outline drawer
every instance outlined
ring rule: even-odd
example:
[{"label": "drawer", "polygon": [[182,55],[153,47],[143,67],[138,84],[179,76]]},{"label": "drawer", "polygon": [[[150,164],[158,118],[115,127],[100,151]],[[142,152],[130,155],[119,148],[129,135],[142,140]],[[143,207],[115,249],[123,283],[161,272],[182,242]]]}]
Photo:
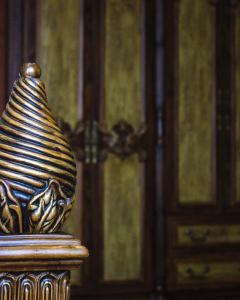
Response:
[{"label": "drawer", "polygon": [[240,262],[176,262],[176,269],[177,285],[197,285],[219,283],[240,283]]},{"label": "drawer", "polygon": [[223,244],[221,243],[227,244],[240,243],[240,225],[181,225],[177,224],[175,228],[175,246],[192,246],[202,244],[200,245],[204,245]]}]

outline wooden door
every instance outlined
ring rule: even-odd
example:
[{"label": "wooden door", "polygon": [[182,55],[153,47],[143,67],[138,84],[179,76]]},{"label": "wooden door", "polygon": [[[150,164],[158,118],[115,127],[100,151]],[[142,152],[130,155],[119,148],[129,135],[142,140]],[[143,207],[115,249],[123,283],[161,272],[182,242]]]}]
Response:
[{"label": "wooden door", "polygon": [[38,20],[36,31],[36,59],[42,67],[43,71],[42,77],[47,87],[49,102],[56,116],[60,118],[77,156],[79,176],[75,208],[66,229],[83,239],[91,254],[89,260],[84,264],[82,273],[73,274],[73,294],[94,299],[99,295],[109,295],[109,299],[138,295],[139,299],[147,294],[151,294],[154,288],[153,277],[154,266],[153,249],[153,210],[155,203],[155,170],[156,116],[154,90],[154,1],[131,0],[83,1],[63,1],[44,0],[38,2],[37,12]]}]

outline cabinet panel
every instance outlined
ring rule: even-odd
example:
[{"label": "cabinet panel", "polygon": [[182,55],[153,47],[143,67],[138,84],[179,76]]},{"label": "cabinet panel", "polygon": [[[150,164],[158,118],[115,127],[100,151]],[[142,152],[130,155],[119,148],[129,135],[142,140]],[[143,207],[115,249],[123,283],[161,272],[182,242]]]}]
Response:
[{"label": "cabinet panel", "polygon": [[[46,86],[46,90],[49,103],[55,117],[61,118],[73,126],[74,126],[77,120],[78,102],[78,61],[80,48],[79,47],[80,34],[79,30],[80,18],[80,1],[76,1],[72,0],[68,1],[62,0],[57,1],[53,0],[43,0],[38,2],[38,13],[37,42],[37,61],[40,65],[43,73],[41,77]],[[65,231],[75,235],[77,237],[81,237],[81,206],[79,202],[81,201],[81,166],[79,162],[77,165],[78,171],[78,183],[76,188],[74,209],[72,210],[71,215],[64,226]],[[72,275],[72,283],[79,284],[80,272],[75,270]]]},{"label": "cabinet panel", "polygon": [[214,78],[213,76],[214,60],[214,11],[209,4],[208,0],[199,1],[185,0],[179,1],[178,35],[178,66],[177,70],[178,86],[178,141],[179,145],[178,154],[178,178],[179,200],[180,204],[205,204],[212,201],[213,189],[213,113],[214,106],[213,99]]},{"label": "cabinet panel", "polygon": [[39,1],[38,14],[39,23],[38,24],[37,59],[43,71],[41,78],[46,85],[49,102],[55,116],[63,118],[73,126],[75,125],[77,118],[77,108],[76,110],[78,95],[77,96],[78,76],[78,63],[80,32],[79,34],[80,14],[80,1],[76,1],[72,0],[68,1],[62,0],[57,1],[53,0],[45,0]]},{"label": "cabinet panel", "polygon": [[[137,0],[107,0],[105,3],[105,52],[104,57],[105,99],[103,117],[103,121],[110,128],[121,120],[125,120],[137,130],[142,120],[142,91],[141,76],[142,68],[141,63],[142,41],[142,1]],[[104,197],[103,201],[104,211],[104,280],[120,280],[139,279],[141,275],[141,247],[142,199],[143,183],[142,178],[143,174],[142,169],[142,165],[139,161],[136,155],[123,160],[110,154],[103,167],[103,183]]]}]

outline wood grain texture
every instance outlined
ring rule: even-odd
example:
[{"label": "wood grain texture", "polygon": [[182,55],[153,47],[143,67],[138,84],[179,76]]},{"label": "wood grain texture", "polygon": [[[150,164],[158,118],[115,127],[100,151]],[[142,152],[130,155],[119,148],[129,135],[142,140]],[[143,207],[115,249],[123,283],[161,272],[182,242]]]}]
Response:
[{"label": "wood grain texture", "polygon": [[[110,155],[103,168],[104,214],[104,280],[120,280],[139,279],[141,270],[141,243],[142,185],[142,174],[141,165],[135,156],[123,161]],[[120,119],[124,119],[132,125],[138,128],[142,120],[141,85],[141,47],[142,37],[141,24],[142,20],[141,9],[141,1],[137,0],[133,1],[129,0],[111,0],[105,2],[106,9],[105,14],[105,39],[104,72],[105,85],[104,121],[110,127],[117,123]]]},{"label": "wood grain texture", "polygon": [[63,118],[72,125],[76,124],[77,112],[77,94],[78,72],[78,56],[80,36],[79,30],[80,18],[80,1],[71,0],[67,1],[63,0],[44,0],[39,2],[38,12],[39,23],[38,30],[37,62],[38,60],[44,71],[42,75],[43,80],[48,88],[47,92],[49,99],[49,103],[55,116]]},{"label": "wood grain texture", "polygon": [[141,266],[141,192],[142,183],[141,178],[141,166],[136,155],[123,161],[111,155],[110,155],[104,166],[104,252],[104,276],[105,280],[123,280],[136,279],[140,278]]},{"label": "wood grain texture", "polygon": [[213,137],[212,133],[213,127],[213,85],[214,49],[214,16],[213,11],[207,0],[199,1],[183,0],[179,2],[179,17],[178,36],[179,48],[178,57],[179,61],[178,68],[178,86],[179,100],[178,109],[179,157],[179,170],[178,174],[179,190],[179,202],[186,204],[206,203],[212,200],[212,149]]},{"label": "wood grain texture", "polygon": [[62,234],[36,234],[32,235],[15,235],[7,236],[9,235],[0,236],[0,271],[26,271],[24,270],[32,271],[40,270],[44,271],[49,270],[65,270],[78,269],[83,259],[88,257],[88,252],[86,248],[82,246],[79,240],[75,239],[70,235]]},{"label": "wood grain texture", "polygon": [[[39,1],[38,12],[38,20],[37,61],[39,61],[44,71],[42,77],[46,84],[49,101],[49,104],[55,116],[63,119],[74,127],[77,120],[78,104],[78,76],[79,56],[80,34],[80,12],[81,6],[80,1],[71,0],[69,1],[62,0],[58,1],[54,0],[45,0]],[[79,237],[81,236],[81,207],[79,204],[73,211],[69,219],[63,229]],[[79,201],[81,195],[80,186],[78,183],[76,191],[75,198]],[[80,275],[77,271],[71,279],[78,285]],[[79,166],[78,181],[81,174]]]}]

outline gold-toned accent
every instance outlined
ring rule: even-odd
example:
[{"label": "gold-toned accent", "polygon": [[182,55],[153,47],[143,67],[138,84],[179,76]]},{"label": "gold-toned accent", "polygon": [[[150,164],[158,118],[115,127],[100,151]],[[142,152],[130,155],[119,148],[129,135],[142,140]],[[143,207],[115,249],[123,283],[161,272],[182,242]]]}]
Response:
[{"label": "gold-toned accent", "polygon": [[22,69],[21,74],[23,77],[27,77],[40,78],[41,74],[41,69],[38,64],[34,63],[24,63]]},{"label": "gold-toned accent", "polygon": [[28,63],[23,65],[20,77],[14,84],[9,101],[3,114],[0,121],[0,207],[1,211],[0,218],[0,232],[7,233],[21,233],[25,232],[36,233],[43,233],[54,232],[60,229],[72,206],[72,198],[74,194],[76,179],[76,167],[69,144],[54,119],[48,106],[44,84],[40,79],[41,71],[40,67],[35,63]]},{"label": "gold-toned accent", "polygon": [[70,295],[69,291],[70,287],[70,275],[68,271],[58,272],[24,273],[20,274],[8,273],[0,273],[0,290],[1,300],[60,300],[70,300]]},{"label": "gold-toned accent", "polygon": [[56,180],[50,180],[49,184],[46,190],[39,194],[33,197],[29,203],[27,208],[29,212],[30,216],[29,222],[30,232],[36,233],[43,233],[54,232],[58,230],[62,225],[64,221],[72,207],[72,200],[65,195],[61,188],[59,184]]}]

